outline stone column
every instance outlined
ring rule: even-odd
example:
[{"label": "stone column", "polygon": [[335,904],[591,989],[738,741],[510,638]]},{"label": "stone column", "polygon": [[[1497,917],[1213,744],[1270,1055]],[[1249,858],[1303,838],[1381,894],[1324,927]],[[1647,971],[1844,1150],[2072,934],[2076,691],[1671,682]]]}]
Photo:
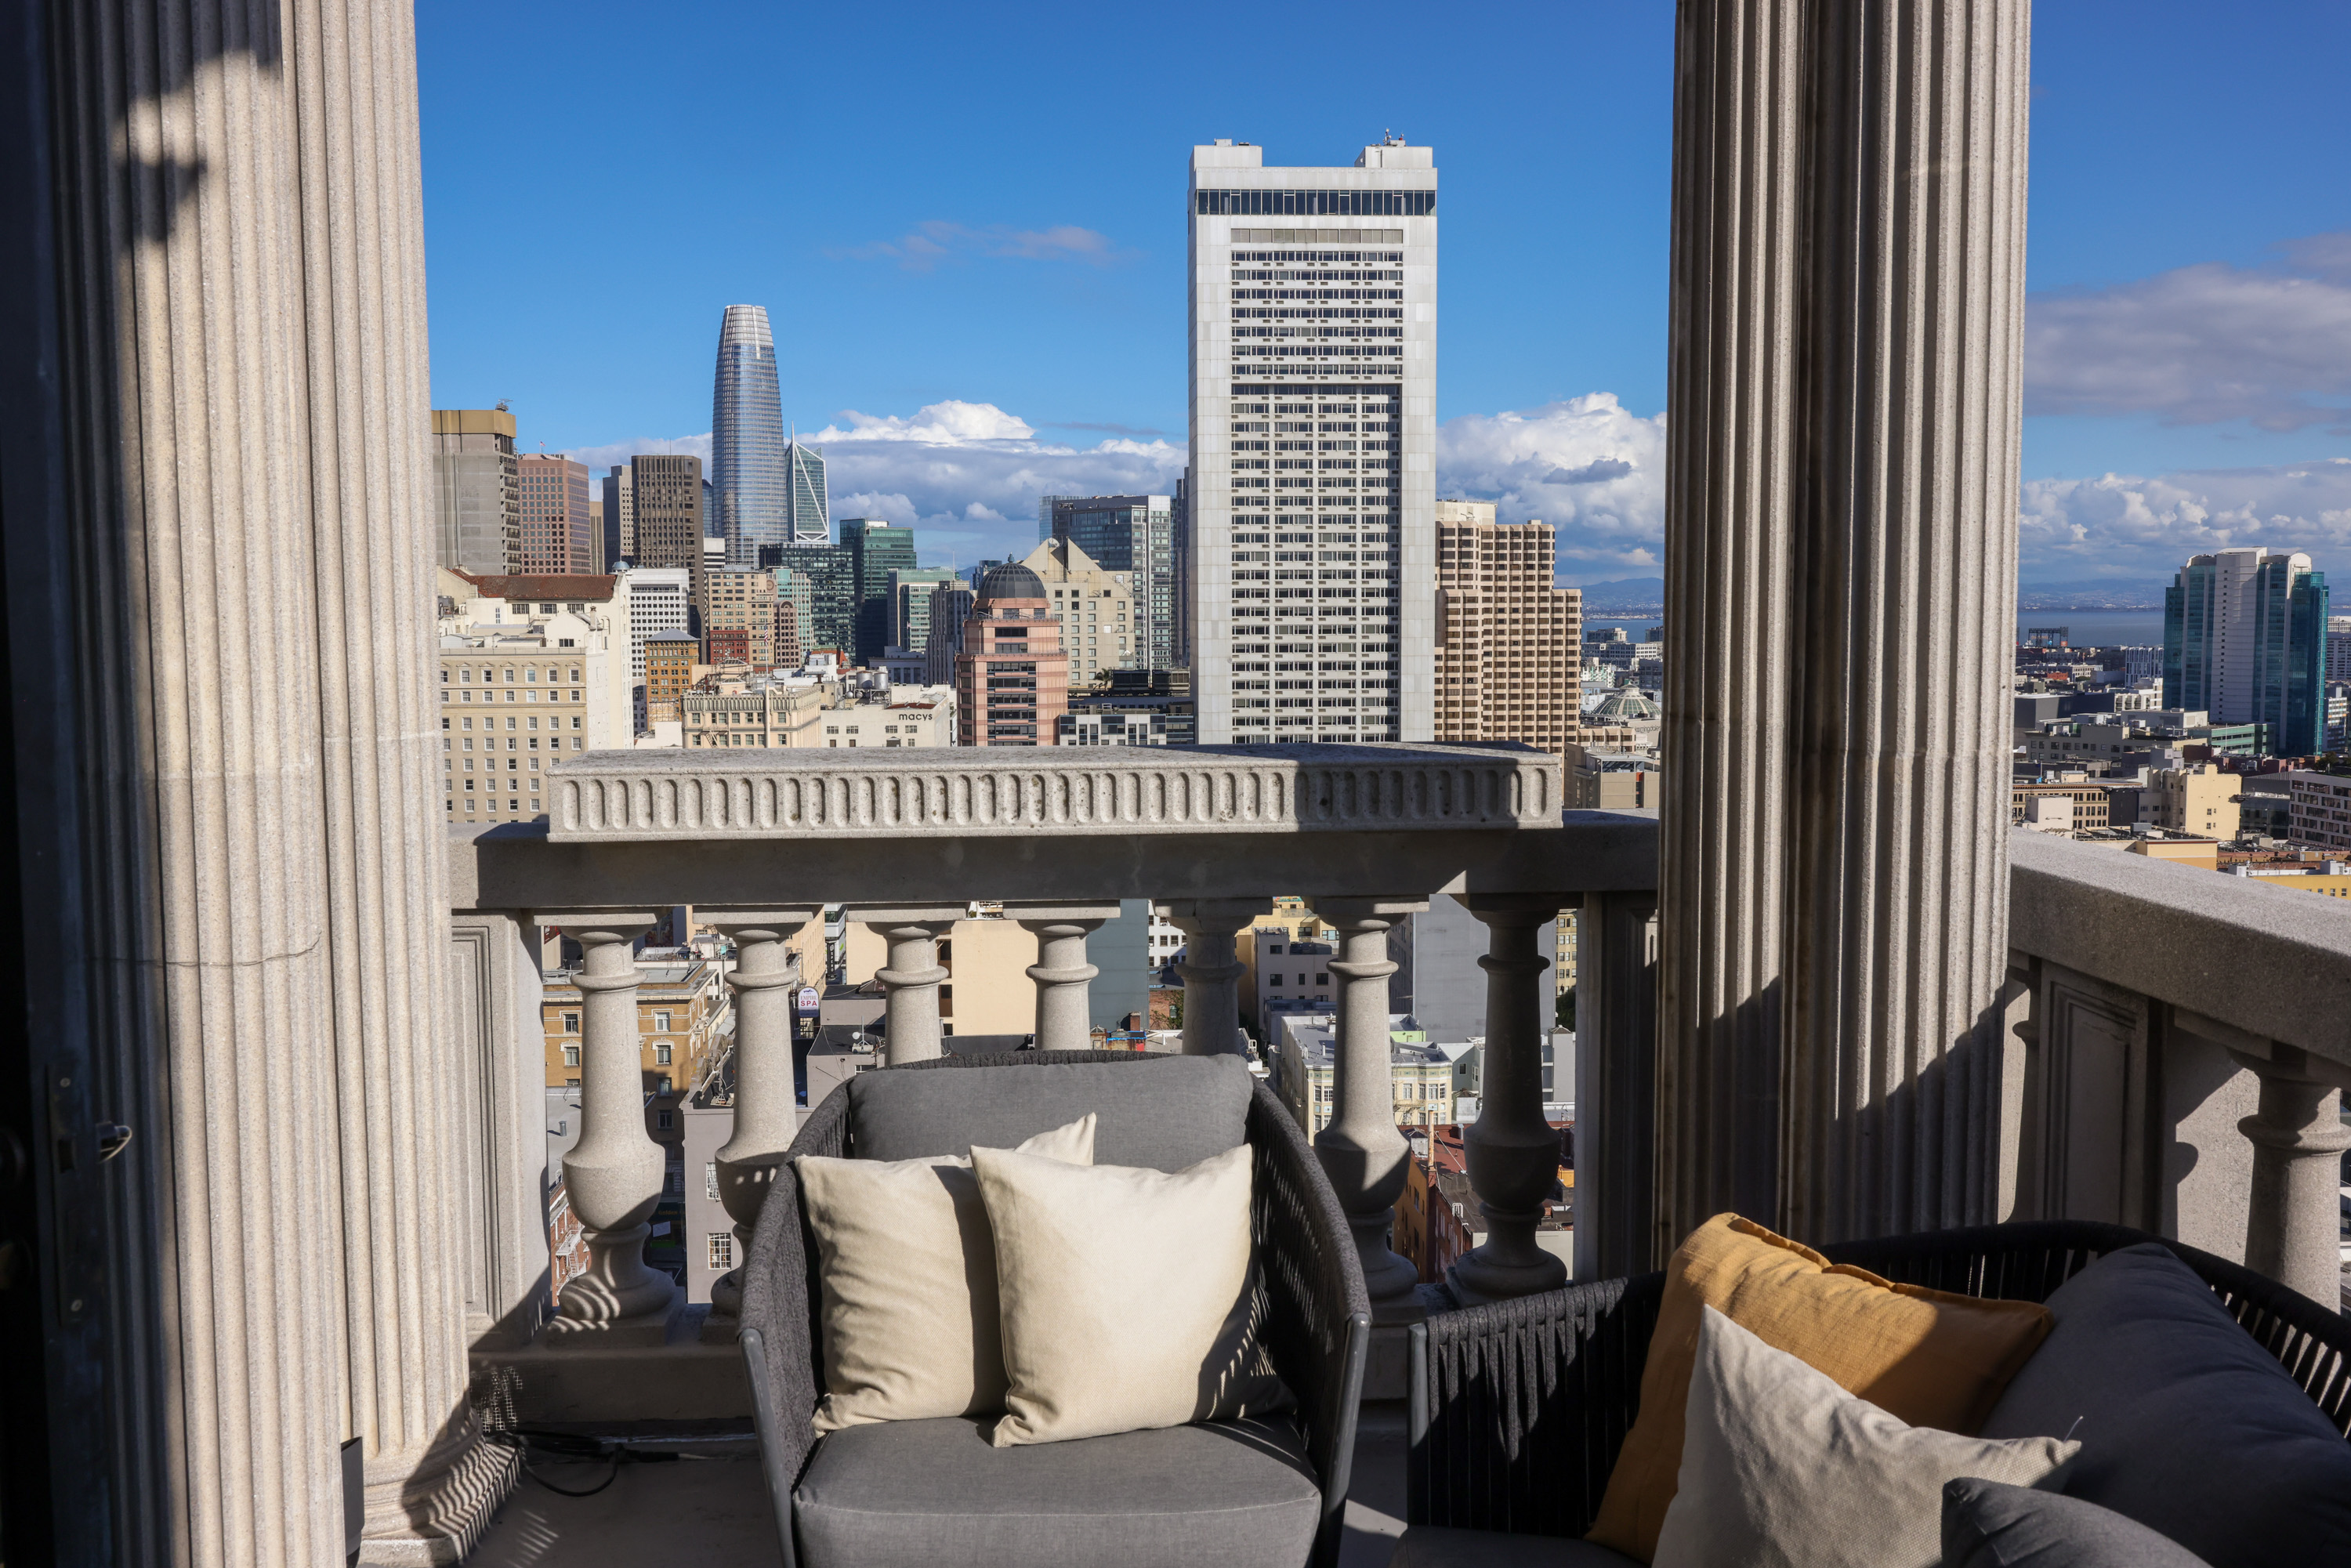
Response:
[{"label": "stone column", "polygon": [[888,1065],[935,1058],[944,1051],[937,988],[950,975],[936,961],[936,941],[967,915],[965,906],[882,907],[852,906],[848,918],[865,924],[883,937],[889,947],[889,966],[875,972],[885,988],[885,1053]]},{"label": "stone column", "polygon": [[2351,1140],[2338,1115],[2339,1089],[2346,1071],[2314,1060],[2295,1047],[2274,1046],[2267,1058],[2232,1050],[2230,1056],[2260,1077],[2258,1111],[2238,1125],[2255,1148],[2246,1231],[2245,1264],[2334,1310],[2341,1301],[2340,1214],[2341,1159]]},{"label": "stone column", "polygon": [[1089,984],[1101,971],[1087,960],[1087,937],[1106,922],[1120,916],[1118,904],[1036,905],[1007,904],[1007,912],[1039,940],[1040,962],[1025,970],[1036,986],[1035,1037],[1039,1050],[1085,1050],[1091,1048]]},{"label": "stone column", "polygon": [[794,1036],[795,998],[801,981],[797,960],[788,945],[802,927],[823,916],[819,905],[764,911],[705,907],[699,916],[735,942],[736,965],[726,979],[736,994],[735,1081],[730,1140],[715,1153],[721,1200],[734,1224],[737,1266],[712,1284],[711,1312],[700,1333],[705,1343],[729,1343],[737,1338],[742,1290],[739,1272],[774,1174],[797,1135]]},{"label": "stone column", "polygon": [[1540,952],[1536,936],[1561,906],[1552,897],[1479,897],[1463,896],[1462,905],[1489,927],[1489,952],[1478,961],[1488,976],[1487,1023],[1479,1120],[1463,1132],[1468,1176],[1489,1226],[1489,1239],[1453,1264],[1447,1278],[1455,1296],[1467,1304],[1531,1294],[1563,1284],[1566,1264],[1534,1240],[1543,1204],[1559,1180],[1561,1137],[1543,1117],[1541,1058],[1551,1024],[1541,978],[1552,961]]},{"label": "stone column", "polygon": [[1395,1203],[1405,1186],[1408,1147],[1395,1123],[1387,979],[1399,967],[1385,956],[1387,934],[1400,917],[1427,909],[1426,901],[1332,897],[1312,903],[1317,916],[1339,932],[1343,956],[1329,965],[1340,979],[1333,1119],[1315,1139],[1315,1147],[1349,1220],[1357,1245],[1375,1322],[1408,1322],[1423,1314],[1415,1294],[1417,1270],[1388,1247]]},{"label": "stone column", "polygon": [[1996,1200],[2000,1003],[2005,964],[2009,658],[2020,417],[2027,0],[1962,0],[1892,9],[1857,0],[1728,0],[1679,12],[1668,511],[1668,722],[1661,873],[1660,1225],[1677,1235],[1719,1208],[1771,1209],[1778,1228],[1813,1243],[1987,1219]]},{"label": "stone column", "polygon": [[683,1302],[675,1283],[643,1260],[650,1215],[661,1200],[664,1174],[664,1155],[645,1126],[643,1067],[636,1000],[639,977],[632,944],[656,923],[655,911],[554,916],[564,933],[580,944],[585,956],[574,981],[583,993],[581,1139],[564,1158],[565,1178],[590,1256],[587,1270],[565,1284],[549,1333],[573,1343],[660,1344]]},{"label": "stone column", "polygon": [[1256,916],[1271,912],[1271,900],[1176,900],[1159,906],[1165,918],[1186,935],[1186,953],[1179,967],[1186,982],[1183,1032],[1186,1055],[1232,1054],[1239,1051],[1239,980],[1247,970],[1237,959],[1236,936]]},{"label": "stone column", "polygon": [[[42,1086],[60,1113],[129,1124],[134,1138],[106,1166],[108,1221],[49,1297],[59,1335],[97,1341],[120,1380],[90,1391],[87,1421],[111,1429],[112,1472],[57,1478],[105,1497],[113,1559],[212,1568],[292,1568],[344,1559],[341,1441],[354,1435],[347,1380],[334,995],[318,685],[315,561],[301,463],[304,291],[294,165],[296,97],[275,3],[95,3],[46,8],[48,100],[16,111],[50,137],[46,168],[17,171],[44,210],[10,210],[16,241],[54,259],[52,437],[63,447],[56,489],[11,489],[11,527],[70,542],[50,565],[71,637],[41,652],[68,675],[48,713],[19,715],[73,749],[73,904],[55,910],[86,1010],[58,1024],[86,1038],[92,1066],[56,1074]],[[12,546],[11,582],[27,589],[32,561]],[[19,692],[38,692],[45,670],[17,670]]]},{"label": "stone column", "polygon": [[363,1443],[367,1496],[363,1562],[454,1562],[471,1545],[514,1477],[512,1449],[485,1447],[467,1401],[465,1243],[486,1194],[464,1185],[444,892],[446,833],[436,672],[434,553],[430,529],[428,384],[413,12],[392,0],[295,0],[285,8],[294,120],[290,170],[298,191],[299,332],[294,461],[312,535],[325,806],[324,829],[342,1202],[343,1300],[351,1420]]}]

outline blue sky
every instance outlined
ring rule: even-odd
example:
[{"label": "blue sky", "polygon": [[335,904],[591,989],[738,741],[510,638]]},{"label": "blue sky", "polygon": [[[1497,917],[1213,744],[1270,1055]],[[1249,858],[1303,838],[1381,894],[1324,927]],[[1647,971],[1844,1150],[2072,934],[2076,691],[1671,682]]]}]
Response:
[{"label": "blue sky", "polygon": [[[464,6],[425,0],[418,7],[434,402],[445,407],[512,400],[526,445],[601,460],[706,434],[715,335],[726,303],[765,303],[776,321],[786,414],[834,454],[836,515],[883,515],[921,527],[925,559],[971,560],[1032,539],[1036,493],[1167,486],[1185,442],[1183,197],[1188,147],[1223,135],[1263,143],[1270,162],[1344,162],[1388,129],[1436,148],[1443,191],[1439,369],[1440,486],[1561,523],[1566,580],[1653,575],[1661,504],[1672,6],[1661,1],[1457,7],[1435,28],[1420,6],[1194,5],[1179,29],[1165,11],[1075,6],[804,8],[706,4]],[[2287,542],[2351,568],[2351,6],[2339,2],[2227,6],[2043,1],[2036,15],[2030,284],[2035,295],[2023,516],[2026,580],[2152,580],[2188,551],[2222,542]],[[1599,498],[1530,484],[1527,476],[1606,460],[1631,470]]]}]

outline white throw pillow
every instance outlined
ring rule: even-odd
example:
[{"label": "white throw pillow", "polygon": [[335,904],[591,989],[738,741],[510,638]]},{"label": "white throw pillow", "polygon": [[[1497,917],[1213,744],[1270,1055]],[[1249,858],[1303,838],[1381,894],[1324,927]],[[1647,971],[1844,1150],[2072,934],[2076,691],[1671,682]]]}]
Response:
[{"label": "white throw pillow", "polygon": [[1251,1149],[1244,1144],[1176,1174],[1124,1166],[1078,1167],[1019,1152],[975,1150],[975,1169],[995,1236],[1008,1389],[992,1440],[998,1448],[1079,1438],[1269,1409],[1286,1397],[1251,1332]]},{"label": "white throw pillow", "polygon": [[1652,1568],[1933,1568],[1941,1563],[1942,1485],[1954,1478],[1977,1477],[2026,1487],[2045,1481],[2081,1445],[2042,1437],[1999,1442],[1909,1425],[1848,1392],[1794,1355],[1779,1351],[1710,1306],[1705,1308],[1692,1380],[1677,1495],[1664,1515]]},{"label": "white throw pillow", "polygon": [[[794,1162],[806,1215],[819,1249],[825,1394],[811,1422],[818,1434],[870,1422],[987,1414],[1002,1410],[1006,1384],[998,1314],[995,1245],[969,1159],[949,1156],[884,1162],[805,1155]],[[1028,1140],[1019,1148],[1049,1164],[1091,1165],[1097,1118],[1092,1114]]]}]

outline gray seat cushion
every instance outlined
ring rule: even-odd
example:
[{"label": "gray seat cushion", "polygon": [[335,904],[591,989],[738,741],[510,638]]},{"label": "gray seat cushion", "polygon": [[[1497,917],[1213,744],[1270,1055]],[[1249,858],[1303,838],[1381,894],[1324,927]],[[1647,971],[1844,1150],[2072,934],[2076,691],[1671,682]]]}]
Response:
[{"label": "gray seat cushion", "polygon": [[1390,1560],[1389,1568],[1639,1568],[1635,1560],[1582,1539],[1516,1534],[1418,1525],[1406,1529]]},{"label": "gray seat cushion", "polygon": [[1223,1568],[1303,1568],[1320,1520],[1321,1490],[1287,1421],[1277,1419],[1155,1429],[1067,1442],[994,1449],[986,1437],[992,1421],[960,1417],[866,1425],[823,1437],[795,1491],[798,1540],[808,1568],[1121,1568],[1208,1563]]},{"label": "gray seat cushion", "polygon": [[1964,1478],[1945,1483],[1941,1523],[1942,1568],[2208,1568],[2194,1553],[2141,1524],[2083,1499],[1976,1478]]},{"label": "gray seat cushion", "polygon": [[946,1155],[967,1155],[972,1145],[1008,1147],[1093,1111],[1098,1115],[1094,1163],[1178,1171],[1244,1142],[1252,1078],[1236,1056],[1192,1057],[1169,1055],[1134,1062],[929,1069],[862,1073],[849,1082],[852,1147],[855,1157],[894,1160]]},{"label": "gray seat cushion", "polygon": [[2351,1446],[2262,1347],[2228,1315],[2206,1283],[2167,1249],[2150,1242],[2108,1255],[2067,1282],[2048,1301],[2054,1327],[2040,1349],[2013,1379],[1980,1432],[1983,1437],[2074,1435],[2084,1446],[2065,1472],[2064,1493],[2104,1506],[2156,1531],[2219,1568],[2257,1568],[2283,1563],[2351,1563]]}]

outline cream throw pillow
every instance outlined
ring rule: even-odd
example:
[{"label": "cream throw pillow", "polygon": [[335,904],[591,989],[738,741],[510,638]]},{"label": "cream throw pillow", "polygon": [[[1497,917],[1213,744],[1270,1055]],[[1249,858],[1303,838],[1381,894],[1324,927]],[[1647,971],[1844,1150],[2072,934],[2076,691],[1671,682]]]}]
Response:
[{"label": "cream throw pillow", "polygon": [[1175,1174],[1128,1166],[1071,1166],[1018,1151],[974,1150],[976,1172],[995,1237],[1008,1391],[992,1440],[997,1448],[1086,1437],[1269,1409],[1286,1397],[1252,1335],[1251,1149],[1245,1144]]},{"label": "cream throw pillow", "polygon": [[2026,1487],[2043,1482],[2081,1445],[2042,1437],[2000,1442],[1907,1425],[1788,1353],[1776,1349],[1711,1306],[1706,1306],[1689,1390],[1677,1492],[1663,1516],[1653,1568],[1934,1568],[1941,1563],[1942,1489],[1946,1480],[1972,1476]]},{"label": "cream throw pillow", "polygon": [[[969,1159],[949,1156],[889,1162],[805,1155],[794,1162],[806,1213],[819,1249],[825,1394],[811,1422],[818,1434],[870,1422],[987,1414],[1002,1410],[1006,1384],[998,1313],[995,1246]],[[1096,1118],[1092,1114],[1029,1139],[1019,1149],[1047,1164],[1092,1165]]]}]

